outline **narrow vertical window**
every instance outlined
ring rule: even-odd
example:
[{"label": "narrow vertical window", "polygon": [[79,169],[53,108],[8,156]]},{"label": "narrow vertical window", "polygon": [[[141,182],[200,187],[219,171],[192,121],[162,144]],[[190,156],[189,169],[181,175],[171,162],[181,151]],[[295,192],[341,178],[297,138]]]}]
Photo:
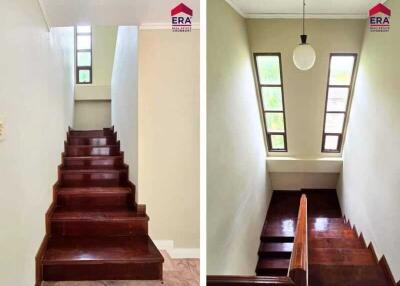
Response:
[{"label": "narrow vertical window", "polygon": [[92,31],[91,26],[77,26],[75,30],[76,56],[75,54],[76,68],[76,84],[88,84],[92,83]]},{"label": "narrow vertical window", "polygon": [[281,57],[279,53],[269,53],[267,54],[255,54],[255,60],[259,90],[259,94],[261,98],[261,103],[268,148],[269,152],[287,152],[287,144],[286,127],[284,102],[283,85],[281,63]]},{"label": "narrow vertical window", "polygon": [[322,143],[322,152],[340,153],[342,148],[343,137],[349,106],[349,101],[353,80],[357,55],[355,54],[331,54],[329,66],[327,91],[325,108],[324,125]]}]

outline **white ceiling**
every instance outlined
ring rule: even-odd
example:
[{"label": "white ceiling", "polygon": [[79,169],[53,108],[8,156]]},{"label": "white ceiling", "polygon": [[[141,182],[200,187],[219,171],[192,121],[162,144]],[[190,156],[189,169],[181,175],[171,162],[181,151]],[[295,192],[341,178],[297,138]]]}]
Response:
[{"label": "white ceiling", "polygon": [[154,24],[171,23],[171,9],[182,2],[192,9],[194,14],[192,19],[193,23],[198,23],[200,19],[200,7],[199,0],[38,0],[41,5],[48,22],[51,27],[64,26],[70,26],[82,24],[101,25],[131,25]]},{"label": "white ceiling", "polygon": [[[247,18],[298,18],[302,17],[303,0],[226,0],[229,4],[243,16]],[[308,18],[368,18],[368,10],[378,3],[383,3],[386,1],[368,0],[306,0],[306,13]]]}]

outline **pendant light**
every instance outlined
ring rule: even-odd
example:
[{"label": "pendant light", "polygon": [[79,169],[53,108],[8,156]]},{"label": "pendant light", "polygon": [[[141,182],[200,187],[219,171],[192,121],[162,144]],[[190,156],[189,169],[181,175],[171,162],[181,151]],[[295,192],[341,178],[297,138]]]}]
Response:
[{"label": "pendant light", "polygon": [[301,38],[301,42],[299,46],[295,48],[295,49],[293,53],[293,59],[295,66],[299,69],[304,71],[308,70],[312,68],[314,64],[316,59],[316,55],[314,50],[311,45],[310,46],[307,42],[307,36],[305,33],[305,0],[303,0],[303,34],[299,37]]}]

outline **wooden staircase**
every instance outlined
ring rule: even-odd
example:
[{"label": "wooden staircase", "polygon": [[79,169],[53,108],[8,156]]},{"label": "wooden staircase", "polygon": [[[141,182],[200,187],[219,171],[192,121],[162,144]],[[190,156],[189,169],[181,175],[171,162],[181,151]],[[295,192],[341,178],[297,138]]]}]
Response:
[{"label": "wooden staircase", "polygon": [[[252,285],[313,286],[393,286],[400,285],[400,281],[396,284],[384,257],[378,262],[372,244],[367,248],[362,235],[358,236],[356,230],[342,216],[336,190],[304,190],[300,191],[274,191],[262,231],[258,253],[259,257],[256,269],[257,276],[207,276],[207,286],[248,286]],[[307,197],[306,203],[307,207],[303,206],[303,196]],[[307,242],[305,248],[303,243],[305,237]],[[306,223],[299,220],[306,217]],[[300,249],[309,249],[306,253]],[[306,215],[301,212],[306,209]]]},{"label": "wooden staircase", "polygon": [[371,250],[367,248],[363,239],[358,236],[356,231],[342,218],[339,204],[337,198],[336,191],[322,191],[310,190],[307,195],[310,201],[308,229],[309,229],[309,285],[328,286],[389,286],[393,285],[385,274],[382,268],[377,262]]},{"label": "wooden staircase", "polygon": [[259,258],[256,270],[256,276],[286,276],[288,273],[290,258],[292,253],[297,221],[298,212],[299,208],[301,193],[297,192],[274,192],[270,204],[265,222],[263,228],[260,240],[260,245],[258,253]]},{"label": "wooden staircase", "polygon": [[162,280],[162,270],[163,258],[148,235],[148,217],[145,210],[145,206],[136,204],[135,199],[135,187],[128,179],[128,166],[124,163],[124,159],[116,133],[112,127],[101,130],[81,131],[69,130],[65,144],[65,151],[62,155],[62,163],[59,167],[59,178],[53,189],[53,201],[46,215],[46,234],[36,257],[36,286],[40,286],[42,281],[120,280]]}]

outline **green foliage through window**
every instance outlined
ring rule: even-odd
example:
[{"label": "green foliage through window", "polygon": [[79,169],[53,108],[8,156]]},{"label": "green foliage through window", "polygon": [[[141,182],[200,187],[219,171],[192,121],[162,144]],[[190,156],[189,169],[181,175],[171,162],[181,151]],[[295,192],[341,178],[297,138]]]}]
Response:
[{"label": "green foliage through window", "polygon": [[277,56],[261,56],[257,57],[257,63],[259,71],[260,84],[269,84],[280,85],[281,83],[280,74],[280,70],[279,57]]},{"label": "green foliage through window", "polygon": [[286,139],[286,129],[284,112],[284,105],[283,88],[281,74],[281,61],[280,54],[255,54],[255,60],[259,90],[263,111],[262,109],[264,120],[265,132],[267,137],[268,149],[271,152],[287,152]]}]

